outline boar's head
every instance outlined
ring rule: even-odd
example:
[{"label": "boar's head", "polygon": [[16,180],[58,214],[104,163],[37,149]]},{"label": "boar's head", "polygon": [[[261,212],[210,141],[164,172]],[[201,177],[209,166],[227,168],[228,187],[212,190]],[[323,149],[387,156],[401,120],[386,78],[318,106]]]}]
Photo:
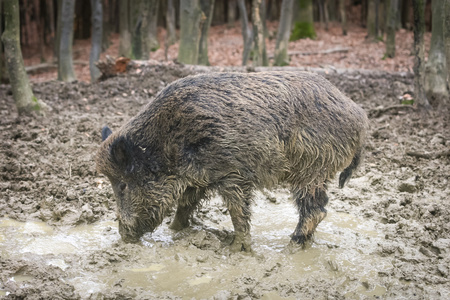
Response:
[{"label": "boar's head", "polygon": [[117,204],[117,215],[119,222],[119,232],[124,242],[138,242],[140,237],[147,232],[152,232],[162,221],[168,208],[173,202],[173,189],[170,178],[163,170],[159,157],[152,150],[136,143],[128,136],[119,132],[113,133],[108,129],[104,128],[102,132],[103,142],[97,154],[96,161],[98,171],[106,175],[110,181],[114,192]]}]

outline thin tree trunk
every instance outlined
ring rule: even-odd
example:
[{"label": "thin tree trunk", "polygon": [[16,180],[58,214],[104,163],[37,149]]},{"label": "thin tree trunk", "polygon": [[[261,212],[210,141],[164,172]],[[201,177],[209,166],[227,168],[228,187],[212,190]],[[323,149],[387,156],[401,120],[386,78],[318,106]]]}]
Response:
[{"label": "thin tree trunk", "polygon": [[[157,28],[158,14],[160,2],[159,0],[151,0],[150,3],[149,11],[148,18],[149,16],[148,25],[148,37],[147,44],[148,42],[147,49],[150,51],[155,51],[160,47],[157,36]],[[150,0],[145,0],[148,1]]]},{"label": "thin tree trunk", "polygon": [[61,30],[62,26],[61,22],[62,18],[61,19],[62,9],[62,0],[57,0],[56,10],[57,12],[57,19],[56,34],[54,42],[54,58],[55,56],[56,60],[59,60],[59,56],[61,39]]},{"label": "thin tree trunk", "polygon": [[279,66],[284,66],[289,65],[289,57],[287,53],[289,41],[291,25],[292,23],[292,18],[293,0],[283,0],[282,4],[280,20],[277,35],[276,45],[275,52],[275,60],[274,65]]},{"label": "thin tree trunk", "polygon": [[378,36],[377,11],[377,1],[379,0],[368,0],[368,4],[367,23],[367,36],[366,38],[370,41],[376,41]]},{"label": "thin tree trunk", "polygon": [[243,39],[243,57],[242,64],[244,67],[247,63],[251,49],[253,41],[252,36],[252,30],[251,30],[249,25],[246,7],[245,0],[238,0],[238,5],[240,14],[242,31]]},{"label": "thin tree trunk", "polygon": [[111,28],[110,15],[109,13],[112,8],[109,5],[109,1],[107,0],[102,0],[103,14],[103,19],[102,17],[103,22],[102,29],[102,50],[104,50],[108,49],[111,44],[110,39]]},{"label": "thin tree trunk", "polygon": [[41,63],[46,61],[45,60],[44,49],[45,47],[44,34],[44,25],[45,19],[42,17],[39,4],[41,2],[38,0],[34,0],[34,12],[36,16],[35,23],[36,23],[36,27],[38,34],[39,51]]},{"label": "thin tree trunk", "polygon": [[6,62],[13,94],[13,96],[19,115],[26,114],[36,111],[40,111],[45,108],[45,104],[37,100],[32,91],[24,66],[20,43],[20,31],[19,8],[19,0],[3,0],[4,6],[5,29],[1,37],[3,43],[5,48]]},{"label": "thin tree trunk", "polygon": [[[5,58],[3,48],[3,44],[0,38],[0,83],[2,83],[6,82],[8,77],[7,75],[7,71],[5,63]],[[4,32],[3,31],[3,0],[0,0],[0,33]]]},{"label": "thin tree trunk", "polygon": [[129,24],[130,24],[129,20],[130,12],[129,0],[119,0],[119,12],[120,10],[119,23],[120,38],[119,47],[119,56],[130,58],[132,57],[131,38],[130,28]]},{"label": "thin tree trunk", "polygon": [[62,0],[61,15],[61,34],[58,61],[58,80],[68,82],[75,81],[76,77],[74,72],[73,65],[72,45],[73,41],[73,25],[74,17],[75,1],[69,0]]},{"label": "thin tree trunk", "polygon": [[423,81],[424,73],[424,49],[425,13],[425,0],[413,0],[414,24],[414,50],[415,54],[414,69],[414,90],[416,101],[418,106],[424,109],[429,109],[430,105],[424,91],[424,85]]},{"label": "thin tree trunk", "polygon": [[45,3],[46,7],[48,28],[49,29],[50,37],[49,42],[50,40],[50,44],[54,44],[55,42],[56,37],[55,26],[55,20],[54,15],[55,11],[54,6],[54,1],[52,0],[46,0]]},{"label": "thin tree trunk", "polygon": [[175,9],[174,5],[173,0],[168,0],[167,4],[166,19],[166,27],[165,48],[165,59],[167,62],[168,58],[168,50],[171,45],[175,44],[176,40],[176,33],[175,26],[176,28],[175,13]]},{"label": "thin tree trunk", "polygon": [[346,0],[339,0],[339,6],[341,21],[342,32],[344,36],[347,35],[348,26],[347,25],[346,8]]},{"label": "thin tree trunk", "polygon": [[395,46],[396,48],[395,39],[397,22],[398,10],[398,0],[390,0],[390,4],[389,8],[387,24],[386,46],[386,50],[385,57],[387,57],[391,58],[395,57]]},{"label": "thin tree trunk", "polygon": [[450,0],[445,0],[444,9],[444,35],[445,53],[446,57],[447,77],[447,83],[449,87],[450,85]]},{"label": "thin tree trunk", "polygon": [[103,21],[102,0],[91,0],[92,14],[92,32],[91,43],[92,43],[89,63],[90,69],[91,81],[94,82],[101,76],[101,73],[95,64],[99,60],[101,51],[102,43],[102,29]]},{"label": "thin tree trunk", "polygon": [[228,27],[232,27],[233,26],[236,19],[237,5],[237,4],[236,0],[229,0],[228,3],[227,21]]},{"label": "thin tree trunk", "polygon": [[425,80],[424,87],[428,98],[437,102],[436,104],[445,101],[448,96],[447,85],[447,75],[444,38],[444,0],[433,0],[432,5],[432,36],[428,60],[425,66]]},{"label": "thin tree trunk", "polygon": [[205,65],[210,65],[208,55],[208,44],[209,30],[213,14],[214,8],[214,4],[215,0],[200,0],[201,10],[202,8],[203,15],[205,19],[202,23],[201,35],[199,45],[198,64]]},{"label": "thin tree trunk", "polygon": [[261,18],[261,0],[253,0],[252,5],[252,21],[253,25],[254,41],[253,66],[268,66],[265,44],[264,33],[264,29],[263,24]]},{"label": "thin tree trunk", "polygon": [[179,48],[178,59],[181,63],[190,64],[198,64],[199,43],[201,35],[202,17],[202,12],[200,8],[199,0],[181,0],[180,3],[180,43]]}]

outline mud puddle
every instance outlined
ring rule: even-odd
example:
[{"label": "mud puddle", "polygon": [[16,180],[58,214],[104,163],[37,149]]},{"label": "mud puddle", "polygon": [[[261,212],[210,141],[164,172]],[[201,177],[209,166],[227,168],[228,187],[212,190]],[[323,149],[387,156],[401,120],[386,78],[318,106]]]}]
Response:
[{"label": "mud puddle", "polygon": [[[116,222],[108,220],[89,225],[54,228],[41,221],[20,222],[6,218],[0,219],[0,254],[4,257],[13,259],[34,258],[39,257],[43,264],[54,266],[63,270],[68,276],[64,279],[84,299],[118,287],[122,289],[142,289],[154,295],[201,299],[222,296],[226,298],[236,290],[260,289],[259,295],[268,299],[290,298],[288,294],[283,295],[273,291],[273,285],[309,278],[320,278],[325,281],[337,281],[346,296],[382,296],[387,290],[377,282],[378,274],[392,268],[390,261],[375,254],[377,246],[382,237],[374,221],[366,220],[343,212],[329,211],[327,218],[319,225],[314,241],[302,249],[289,247],[289,235],[296,226],[297,215],[287,192],[281,191],[276,196],[278,203],[269,202],[262,194],[257,194],[253,210],[252,229],[254,254],[230,254],[227,250],[225,232],[231,232],[232,226],[227,214],[213,213],[221,210],[221,199],[213,199],[209,205],[214,209],[208,209],[201,224],[195,224],[190,228],[179,233],[171,232],[166,222],[152,234],[146,234],[139,245],[125,245],[120,240]],[[32,276],[21,275],[9,277],[19,284],[25,284]],[[110,263],[104,263],[105,256]],[[91,258],[98,254],[103,257]]]}]

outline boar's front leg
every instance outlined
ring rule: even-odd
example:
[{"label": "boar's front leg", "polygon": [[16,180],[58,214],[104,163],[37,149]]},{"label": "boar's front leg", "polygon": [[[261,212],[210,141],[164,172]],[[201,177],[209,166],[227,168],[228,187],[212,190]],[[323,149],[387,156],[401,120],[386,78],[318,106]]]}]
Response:
[{"label": "boar's front leg", "polygon": [[231,216],[235,234],[233,242],[230,246],[230,250],[233,252],[245,251],[246,252],[251,252],[250,218],[251,215],[250,208],[252,193],[251,185],[243,184],[240,181],[238,185],[227,181],[218,192],[222,196]]},{"label": "boar's front leg", "polygon": [[205,194],[205,189],[201,188],[188,187],[185,191],[182,196],[179,200],[175,216],[170,226],[171,229],[178,231],[183,229],[189,226],[189,220],[193,212],[202,198],[204,198]]},{"label": "boar's front leg", "polygon": [[317,188],[313,193],[294,192],[295,199],[299,214],[299,221],[293,234],[291,237],[292,241],[300,244],[304,244],[304,242],[311,238],[315,230],[318,225],[326,216],[327,212],[325,206],[328,202],[328,197],[326,193],[326,188],[322,189]]}]

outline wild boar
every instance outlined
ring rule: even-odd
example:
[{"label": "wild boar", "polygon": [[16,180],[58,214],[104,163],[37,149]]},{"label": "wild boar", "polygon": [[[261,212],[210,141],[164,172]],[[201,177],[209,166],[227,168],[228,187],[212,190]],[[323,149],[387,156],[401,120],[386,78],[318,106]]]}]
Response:
[{"label": "wild boar", "polygon": [[[176,231],[189,226],[190,216],[202,200],[215,192],[221,195],[231,217],[235,235],[231,251],[251,251],[250,222],[252,197],[255,189],[272,188],[281,183],[289,185],[299,213],[298,224],[291,237],[292,241],[302,244],[312,236],[317,226],[326,216],[327,184],[340,170],[339,186],[343,187],[361,161],[368,123],[366,112],[320,75],[304,72],[261,72],[257,73],[212,73],[186,77],[172,83],[165,88],[133,118],[114,133],[105,127],[102,134],[106,139],[101,145],[96,156],[97,170],[108,177],[113,187],[118,209],[119,231],[123,240],[127,242],[137,242],[145,232],[151,232],[158,226],[171,208],[177,207],[171,226]],[[274,216],[282,222],[283,216]]]}]

